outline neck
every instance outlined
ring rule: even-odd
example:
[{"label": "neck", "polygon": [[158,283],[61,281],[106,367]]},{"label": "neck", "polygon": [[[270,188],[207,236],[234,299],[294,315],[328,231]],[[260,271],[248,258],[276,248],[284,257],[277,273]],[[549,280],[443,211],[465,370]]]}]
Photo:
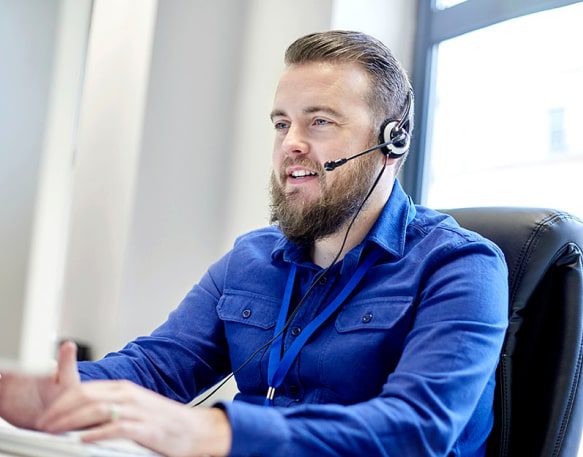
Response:
[{"label": "neck", "polygon": [[[346,253],[361,243],[365,238],[378,218],[386,203],[392,191],[394,180],[388,180],[387,185],[383,186],[380,184],[370,197],[368,203],[360,212],[351,228],[344,246],[338,258],[338,262],[342,260]],[[311,257],[313,262],[324,269],[331,265],[341,247],[349,225],[352,220],[352,217],[347,223],[334,233],[323,239],[315,241],[311,251]]]}]

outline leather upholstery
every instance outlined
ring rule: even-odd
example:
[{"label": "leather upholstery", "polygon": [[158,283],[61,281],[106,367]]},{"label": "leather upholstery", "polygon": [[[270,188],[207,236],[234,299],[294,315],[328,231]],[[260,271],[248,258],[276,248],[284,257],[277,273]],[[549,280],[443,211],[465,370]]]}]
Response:
[{"label": "leather upholstery", "polygon": [[504,251],[509,271],[509,324],[498,367],[495,406],[495,425],[488,442],[488,456],[546,456],[576,457],[583,424],[583,398],[581,377],[583,330],[583,269],[582,265],[583,223],[572,215],[555,210],[531,208],[468,208],[442,211],[451,215],[464,227],[477,232],[496,243]]}]

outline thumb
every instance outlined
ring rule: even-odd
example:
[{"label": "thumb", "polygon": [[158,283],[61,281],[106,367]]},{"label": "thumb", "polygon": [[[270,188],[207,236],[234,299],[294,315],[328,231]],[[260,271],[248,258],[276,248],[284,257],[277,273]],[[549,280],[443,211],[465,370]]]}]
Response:
[{"label": "thumb", "polygon": [[65,386],[73,385],[79,383],[80,379],[77,367],[77,348],[76,344],[70,341],[66,341],[60,346],[58,356],[57,378],[57,382]]}]

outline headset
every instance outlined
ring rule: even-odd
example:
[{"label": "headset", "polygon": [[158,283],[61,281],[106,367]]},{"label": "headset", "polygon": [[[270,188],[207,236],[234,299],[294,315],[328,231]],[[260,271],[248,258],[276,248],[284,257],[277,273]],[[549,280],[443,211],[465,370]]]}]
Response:
[{"label": "headset", "polygon": [[352,156],[324,163],[324,170],[331,171],[351,160],[379,149],[388,159],[397,159],[401,157],[408,151],[410,144],[410,135],[409,131],[411,123],[411,110],[413,103],[413,98],[412,91],[409,90],[406,97],[404,109],[400,119],[396,120],[392,119],[386,119],[381,125],[379,136],[378,138],[379,144]]}]

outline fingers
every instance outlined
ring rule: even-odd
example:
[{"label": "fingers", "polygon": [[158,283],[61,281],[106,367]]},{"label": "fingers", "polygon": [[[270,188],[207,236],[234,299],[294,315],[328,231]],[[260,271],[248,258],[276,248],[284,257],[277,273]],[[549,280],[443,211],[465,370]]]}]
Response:
[{"label": "fingers", "polygon": [[114,422],[110,422],[82,433],[81,440],[85,442],[91,442],[108,439],[114,439],[123,438],[132,440],[143,445],[148,446],[148,443],[144,431],[144,426],[138,422],[127,420],[121,420]]},{"label": "fingers", "polygon": [[39,420],[37,427],[44,431],[55,432],[92,428],[84,432],[81,438],[85,441],[92,441],[116,438],[126,438],[166,455],[183,456],[196,454],[203,439],[200,430],[207,430],[208,417],[201,411],[194,411],[177,402],[165,398],[127,381],[92,381],[68,389],[52,403]]},{"label": "fingers", "polygon": [[[36,426],[42,430],[49,430],[56,426],[63,427],[67,424],[67,430],[78,429],[104,422],[105,410],[109,416],[109,405],[127,403],[131,398],[124,387],[126,383],[113,381],[96,381],[88,382],[66,391],[52,403],[37,421]],[[90,417],[93,413],[96,417]]]},{"label": "fingers", "polygon": [[[184,456],[191,455],[199,455],[184,446],[177,446],[173,445],[172,440],[158,427],[154,427],[141,421],[121,420],[113,423],[108,423],[84,432],[80,435],[82,442],[92,442],[111,439],[128,439],[142,446],[150,449],[163,455]],[[172,437],[175,441],[177,437]]]},{"label": "fingers", "polygon": [[79,383],[80,379],[77,367],[77,349],[76,344],[70,341],[67,341],[60,346],[58,356],[57,381],[65,386],[71,386]]},{"label": "fingers", "polygon": [[59,433],[71,430],[94,426],[110,421],[111,417],[110,410],[106,403],[100,404],[89,404],[72,411],[68,414],[60,415],[56,419],[48,421],[44,429],[44,431],[52,433]]},{"label": "fingers", "polygon": [[164,425],[155,423],[150,420],[130,420],[124,419],[116,422],[110,422],[83,432],[80,436],[83,442],[92,442],[111,439],[129,439],[142,446],[150,449],[163,455],[174,456],[187,456],[200,455],[196,450],[196,442],[179,426],[172,432],[168,429],[173,427],[167,423]]},{"label": "fingers", "polygon": [[44,430],[51,433],[60,433],[71,430],[83,429],[85,428],[108,424],[113,424],[123,420],[132,420],[137,419],[137,413],[131,405],[122,405],[115,403],[111,403],[99,402],[101,403],[88,404],[73,411],[69,414],[58,417],[57,419],[47,424]]}]

